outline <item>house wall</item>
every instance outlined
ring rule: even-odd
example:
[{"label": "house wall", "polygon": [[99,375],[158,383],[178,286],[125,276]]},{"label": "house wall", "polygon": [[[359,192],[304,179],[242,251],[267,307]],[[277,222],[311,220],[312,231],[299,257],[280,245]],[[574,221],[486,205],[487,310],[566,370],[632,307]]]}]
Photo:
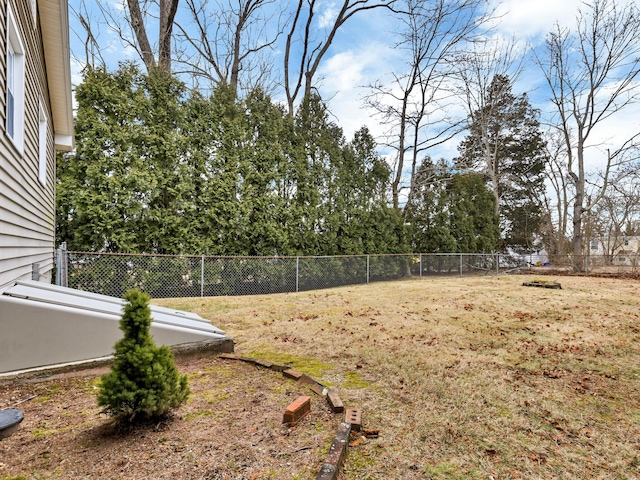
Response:
[{"label": "house wall", "polygon": [[623,244],[617,249],[617,253],[640,253],[640,249],[639,247],[640,243],[638,237],[625,237],[621,243]]},{"label": "house wall", "polygon": [[589,242],[589,246],[591,253],[596,255],[617,254],[633,254],[640,253],[640,237],[636,236],[627,236],[621,235],[614,238],[603,237],[605,238],[595,238]]},{"label": "house wall", "polygon": [[[55,158],[53,124],[46,74],[41,32],[39,22],[34,20],[33,6],[36,2],[21,0],[0,0],[0,221],[0,289],[16,279],[31,279],[33,263],[40,263],[41,280],[50,280],[54,259],[55,211]],[[7,97],[6,70],[7,48],[7,3],[10,4],[24,50],[25,89],[24,94],[24,144],[21,153],[6,132],[6,109]],[[38,180],[39,160],[39,107],[41,103],[47,118],[46,181],[44,185]]]}]

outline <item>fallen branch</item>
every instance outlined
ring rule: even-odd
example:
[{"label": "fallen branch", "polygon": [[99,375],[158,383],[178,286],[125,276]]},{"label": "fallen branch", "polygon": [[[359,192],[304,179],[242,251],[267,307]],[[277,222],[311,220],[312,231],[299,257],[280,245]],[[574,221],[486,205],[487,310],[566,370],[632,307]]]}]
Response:
[{"label": "fallen branch", "polygon": [[283,452],[275,454],[275,457],[281,457],[289,455],[314,448],[314,445],[309,445],[311,446],[307,446],[296,449],[289,452]]},{"label": "fallen branch", "polygon": [[21,404],[33,399],[37,397],[39,395],[32,395],[32,396],[17,402],[18,403],[13,404],[13,407],[15,407]]},{"label": "fallen branch", "polygon": [[69,404],[63,407],[63,409],[67,409],[73,406],[84,404],[90,401],[91,400],[85,400],[85,401]]}]

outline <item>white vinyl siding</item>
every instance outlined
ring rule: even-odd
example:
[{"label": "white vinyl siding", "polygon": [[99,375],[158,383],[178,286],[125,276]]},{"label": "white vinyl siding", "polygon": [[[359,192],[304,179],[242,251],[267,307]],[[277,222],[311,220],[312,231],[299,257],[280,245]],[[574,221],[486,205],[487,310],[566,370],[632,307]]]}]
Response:
[{"label": "white vinyl siding", "polygon": [[[33,27],[31,2],[21,0],[10,0],[0,8],[0,24],[5,32],[9,30],[9,24],[13,23],[14,33],[20,39],[22,51],[23,88],[22,119],[14,126],[22,128],[22,147],[18,148],[17,142],[6,131],[0,134],[0,289],[18,279],[31,279],[33,263],[40,264],[41,281],[50,279],[54,256],[55,212],[55,159],[53,124],[40,28]],[[9,38],[3,35],[0,39],[0,100],[3,104],[0,108],[0,129],[7,125],[7,86]]]},{"label": "white vinyl siding", "polygon": [[31,0],[31,9],[32,19],[34,27],[37,25],[37,0]]},{"label": "white vinyl siding", "polygon": [[39,159],[38,176],[40,183],[44,186],[46,186],[47,172],[47,125],[48,125],[46,113],[42,105],[42,102],[39,102],[38,109],[39,118],[38,127],[38,144],[39,142],[38,155]]}]

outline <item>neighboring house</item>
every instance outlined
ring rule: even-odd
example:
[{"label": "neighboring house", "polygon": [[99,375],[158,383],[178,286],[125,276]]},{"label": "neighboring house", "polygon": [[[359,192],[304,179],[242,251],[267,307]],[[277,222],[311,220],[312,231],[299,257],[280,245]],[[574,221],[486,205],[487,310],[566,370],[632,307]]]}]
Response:
[{"label": "neighboring house", "polygon": [[73,146],[73,127],[69,43],[68,7],[67,0],[0,0],[0,88],[2,92],[0,106],[0,290],[15,280],[32,279],[50,281],[54,260],[55,204],[55,162],[56,150],[71,150]]},{"label": "neighboring house", "polygon": [[590,256],[601,256],[607,260],[607,263],[615,265],[626,265],[635,266],[638,264],[640,251],[640,236],[625,236],[622,235],[614,237],[600,237],[592,239],[589,244]]}]

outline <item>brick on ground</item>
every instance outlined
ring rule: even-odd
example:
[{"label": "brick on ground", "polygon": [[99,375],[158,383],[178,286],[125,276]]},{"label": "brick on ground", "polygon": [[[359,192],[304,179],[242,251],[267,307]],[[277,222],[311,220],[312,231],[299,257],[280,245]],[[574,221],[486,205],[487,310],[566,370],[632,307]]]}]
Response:
[{"label": "brick on ground", "polygon": [[349,423],[353,431],[360,431],[362,424],[362,413],[361,409],[357,408],[347,408],[345,412],[345,423]]},{"label": "brick on ground", "polygon": [[343,403],[339,397],[336,392],[330,391],[327,396],[327,401],[333,413],[340,413],[344,411],[344,407]]},{"label": "brick on ground", "polygon": [[270,368],[275,371],[281,372],[291,369],[291,366],[273,364]]},{"label": "brick on ground", "polygon": [[343,422],[339,425],[338,430],[325,460],[315,480],[335,480],[338,478],[339,472],[346,456],[348,445],[349,436],[351,429],[351,425]]},{"label": "brick on ground", "polygon": [[284,377],[298,381],[302,376],[303,374],[293,369],[287,369],[289,370],[285,370],[282,372]]},{"label": "brick on ground", "polygon": [[223,359],[236,360],[240,360],[241,358],[241,356],[236,354],[228,353],[221,353],[219,356],[219,358]]},{"label": "brick on ground", "polygon": [[317,383],[314,383],[309,386],[310,390],[314,392],[316,394],[321,396],[325,396],[324,395],[325,390],[323,386]]},{"label": "brick on ground", "polygon": [[273,366],[273,362],[270,362],[266,360],[256,360],[255,363],[256,365],[261,366],[265,368],[269,368],[269,369]]},{"label": "brick on ground", "polygon": [[299,382],[303,384],[313,385],[314,384],[319,384],[316,380],[309,376],[305,374],[302,374],[298,381]]},{"label": "brick on ground", "polygon": [[297,423],[305,416],[310,412],[310,405],[311,397],[307,396],[299,396],[296,400],[286,407],[283,417],[283,423],[293,425]]}]

